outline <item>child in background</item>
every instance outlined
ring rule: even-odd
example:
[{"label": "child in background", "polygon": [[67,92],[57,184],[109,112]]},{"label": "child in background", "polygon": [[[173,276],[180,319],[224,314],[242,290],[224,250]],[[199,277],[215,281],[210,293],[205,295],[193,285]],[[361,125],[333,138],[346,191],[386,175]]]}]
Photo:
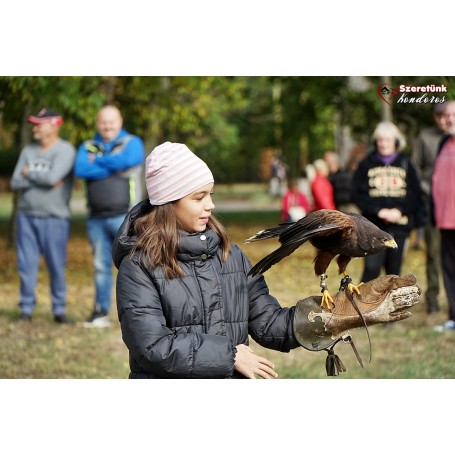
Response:
[{"label": "child in background", "polygon": [[281,216],[283,221],[288,222],[293,222],[297,221],[305,216],[310,210],[310,206],[309,202],[307,198],[303,192],[299,190],[298,179],[290,179],[288,189],[282,199],[282,209]]}]

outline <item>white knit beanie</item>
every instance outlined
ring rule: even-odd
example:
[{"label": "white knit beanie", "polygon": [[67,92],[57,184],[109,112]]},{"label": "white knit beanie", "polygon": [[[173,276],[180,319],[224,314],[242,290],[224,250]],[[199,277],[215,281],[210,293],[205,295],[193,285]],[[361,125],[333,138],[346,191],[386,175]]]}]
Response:
[{"label": "white knit beanie", "polygon": [[213,175],[205,162],[195,155],[186,145],[178,143],[165,142],[154,149],[146,159],[145,174],[146,186],[151,205],[161,205],[178,200],[192,193],[202,187],[214,181]]}]

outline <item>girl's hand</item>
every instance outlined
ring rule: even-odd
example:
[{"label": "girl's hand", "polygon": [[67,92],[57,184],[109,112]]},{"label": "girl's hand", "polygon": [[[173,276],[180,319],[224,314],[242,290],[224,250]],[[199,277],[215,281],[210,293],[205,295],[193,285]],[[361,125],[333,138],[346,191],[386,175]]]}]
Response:
[{"label": "girl's hand", "polygon": [[251,348],[243,344],[241,344],[236,346],[237,351],[235,359],[234,369],[243,375],[250,379],[256,379],[255,375],[265,379],[277,378],[278,374],[274,370],[274,365],[268,360],[255,354]]}]

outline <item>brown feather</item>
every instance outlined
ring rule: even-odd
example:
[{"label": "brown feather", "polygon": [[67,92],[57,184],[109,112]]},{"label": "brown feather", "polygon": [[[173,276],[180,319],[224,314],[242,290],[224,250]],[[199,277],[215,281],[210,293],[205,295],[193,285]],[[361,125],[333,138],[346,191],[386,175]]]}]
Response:
[{"label": "brown feather", "polygon": [[315,274],[319,276],[325,273],[329,265],[335,256],[329,252],[318,250],[313,262],[314,262],[314,268]]},{"label": "brown feather", "polygon": [[351,260],[351,257],[344,255],[339,255],[337,259],[337,262],[339,269],[338,273],[341,274],[345,272],[347,267],[347,266]]}]

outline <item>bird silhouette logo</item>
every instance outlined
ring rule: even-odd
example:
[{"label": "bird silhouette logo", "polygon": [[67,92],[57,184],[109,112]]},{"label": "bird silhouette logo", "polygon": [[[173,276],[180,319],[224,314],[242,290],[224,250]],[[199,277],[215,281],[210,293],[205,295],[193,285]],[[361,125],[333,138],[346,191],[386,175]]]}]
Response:
[{"label": "bird silhouette logo", "polygon": [[377,90],[379,97],[385,102],[391,106],[392,106],[392,101],[395,96],[399,93],[399,89],[395,89],[388,83],[382,83],[378,86]]}]

